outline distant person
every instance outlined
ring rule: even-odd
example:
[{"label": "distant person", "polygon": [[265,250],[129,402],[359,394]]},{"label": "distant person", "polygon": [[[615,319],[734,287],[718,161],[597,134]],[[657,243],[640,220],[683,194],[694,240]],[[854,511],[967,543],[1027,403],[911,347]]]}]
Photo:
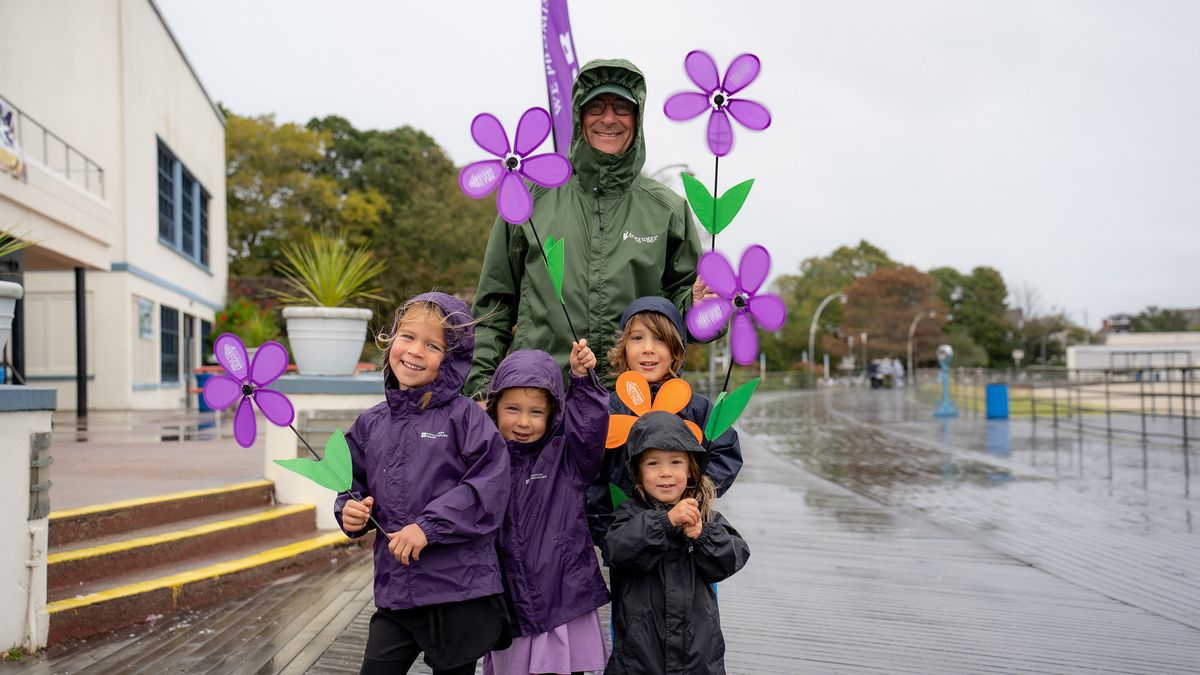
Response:
[{"label": "distant person", "polygon": [[613,654],[604,673],[611,675],[678,673],[724,675],[724,643],[713,585],[733,575],[747,563],[750,549],[737,531],[714,508],[716,497],[712,481],[699,470],[704,450],[680,418],[659,410],[641,416],[631,429],[625,457],[627,468],[636,483],[632,495],[618,507],[607,536],[613,597],[612,617],[614,633]]},{"label": "distant person", "polygon": [[489,390],[488,411],[507,443],[511,460],[510,485],[511,498],[500,532],[500,551],[511,609],[514,640],[510,647],[484,656],[484,675],[527,675],[531,673],[569,673],[604,670],[608,654],[598,610],[610,600],[588,532],[584,511],[584,492],[601,472],[608,424],[608,394],[589,373],[597,363],[594,355],[583,340],[573,345],[570,361],[570,383],[564,395],[562,376],[552,356],[540,350],[522,350],[508,354],[497,369]]},{"label": "distant person", "polygon": [[[702,245],[685,200],[662,184],[641,174],[647,153],[642,123],[647,90],[643,74],[626,60],[595,60],[581,68],[573,89],[574,128],[569,156],[574,172],[568,183],[556,189],[533,188],[534,209],[532,218],[540,237],[565,238],[564,298],[578,338],[588,339],[597,355],[609,351],[621,312],[635,298],[654,294],[668,299],[682,315],[709,291],[695,276]],[[529,348],[549,351],[565,374],[571,349],[571,332],[545,268],[530,224],[510,225],[498,217],[488,242],[473,311],[480,321],[473,365],[463,393],[481,400],[497,365],[509,351]],[[615,373],[604,378],[610,386]]]},{"label": "distant person", "polygon": [[465,302],[441,292],[413,296],[398,310],[388,335],[384,367],[385,401],[360,414],[345,435],[351,453],[354,491],[362,501],[339,494],[333,512],[345,534],[360,538],[377,524],[384,529],[374,539],[374,598],[377,609],[371,620],[361,674],[406,673],[421,652],[435,674],[472,674],[480,657],[511,642],[495,539],[509,498],[509,454],[503,439],[484,411],[460,393],[470,362],[474,339],[472,318]]}]

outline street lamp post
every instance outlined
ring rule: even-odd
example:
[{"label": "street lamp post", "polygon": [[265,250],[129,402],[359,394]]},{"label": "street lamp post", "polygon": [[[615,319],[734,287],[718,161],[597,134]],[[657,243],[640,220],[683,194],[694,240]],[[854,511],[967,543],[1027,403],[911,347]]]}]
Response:
[{"label": "street lamp post", "polygon": [[911,321],[908,333],[907,348],[908,364],[907,362],[910,385],[915,386],[915,368],[913,360],[913,344],[916,327],[920,320],[925,317],[932,318],[936,317],[936,311],[931,309],[918,312]]},{"label": "street lamp post", "polygon": [[868,379],[868,363],[867,344],[868,334],[865,332],[861,332],[860,334],[863,357],[863,370],[864,380]]},{"label": "street lamp post", "polygon": [[808,348],[808,363],[810,378],[810,384],[815,383],[815,334],[818,320],[822,312],[828,303],[835,299],[840,299],[841,304],[845,304],[847,300],[846,294],[839,291],[829,295],[820,302],[815,311],[810,326]]}]

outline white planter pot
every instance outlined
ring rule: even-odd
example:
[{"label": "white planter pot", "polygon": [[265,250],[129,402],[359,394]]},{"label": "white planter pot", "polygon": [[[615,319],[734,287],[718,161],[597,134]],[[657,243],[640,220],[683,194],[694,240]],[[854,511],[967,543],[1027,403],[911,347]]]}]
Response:
[{"label": "white planter pot", "polygon": [[23,297],[23,289],[21,285],[13,282],[0,281],[0,353],[2,353],[10,337],[16,301]]},{"label": "white planter pot", "polygon": [[367,323],[372,314],[370,310],[357,308],[287,307],[282,313],[285,320],[293,359],[301,375],[353,375],[366,339]]}]

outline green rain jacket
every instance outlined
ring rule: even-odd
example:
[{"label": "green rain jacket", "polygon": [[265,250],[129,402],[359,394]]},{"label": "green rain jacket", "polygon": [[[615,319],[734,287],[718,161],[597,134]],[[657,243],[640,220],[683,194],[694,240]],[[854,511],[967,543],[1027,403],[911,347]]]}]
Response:
[{"label": "green rain jacket", "polygon": [[[646,91],[644,75],[627,60],[594,60],[580,70],[573,89],[573,139],[569,154],[574,173],[568,183],[554,190],[533,186],[533,222],[542,240],[551,236],[564,239],[565,267],[562,292],[575,332],[589,344],[599,360],[598,373],[605,375],[608,350],[613,346],[620,318],[627,305],[639,296],[658,295],[669,299],[684,315],[692,303],[691,290],[702,245],[686,201],[663,185],[641,174],[646,155],[643,125]],[[552,285],[529,222],[514,227],[498,217],[488,242],[473,311],[479,320],[473,364],[463,393],[480,398],[500,361],[511,351],[534,348],[551,353],[565,373],[571,348],[571,331]],[[631,147],[622,155],[609,155],[592,148],[584,138],[579,112],[587,93],[600,84],[621,84],[637,98],[637,131]],[[617,373],[606,373],[604,383],[611,389]]]}]

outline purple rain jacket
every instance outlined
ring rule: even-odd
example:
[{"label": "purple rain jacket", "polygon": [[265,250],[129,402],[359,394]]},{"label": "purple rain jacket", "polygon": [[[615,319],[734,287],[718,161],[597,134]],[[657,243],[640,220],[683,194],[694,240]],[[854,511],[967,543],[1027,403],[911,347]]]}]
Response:
[{"label": "purple rain jacket", "polygon": [[549,391],[557,411],[547,422],[547,434],[533,443],[508,442],[511,465],[511,493],[501,532],[500,543],[514,636],[533,636],[553,629],[608,603],[609,596],[600,571],[584,515],[584,498],[587,487],[598,477],[603,462],[608,422],[608,392],[588,377],[573,377],[564,401],[562,372],[550,354],[539,350],[519,350],[503,359],[489,385],[489,398],[498,397],[504,388],[533,387]]},{"label": "purple rain jacket", "polygon": [[[387,532],[395,532],[411,523],[418,523],[429,542],[418,559],[405,568],[388,549],[388,537],[377,535],[374,542],[375,571],[374,594],[378,608],[403,609],[465,600],[504,592],[495,543],[509,493],[509,459],[507,449],[494,424],[476,403],[460,394],[472,358],[474,334],[470,328],[463,339],[449,345],[435,381],[419,389],[401,390],[389,367],[384,368],[386,400],[361,414],[345,435],[353,463],[353,490],[361,497],[374,496],[373,516]],[[443,293],[426,293],[416,298],[435,302],[456,326],[471,321],[470,309],[463,301]],[[333,510],[340,526],[347,495],[339,495]],[[359,537],[375,526],[369,521],[366,528],[348,536]]]}]

